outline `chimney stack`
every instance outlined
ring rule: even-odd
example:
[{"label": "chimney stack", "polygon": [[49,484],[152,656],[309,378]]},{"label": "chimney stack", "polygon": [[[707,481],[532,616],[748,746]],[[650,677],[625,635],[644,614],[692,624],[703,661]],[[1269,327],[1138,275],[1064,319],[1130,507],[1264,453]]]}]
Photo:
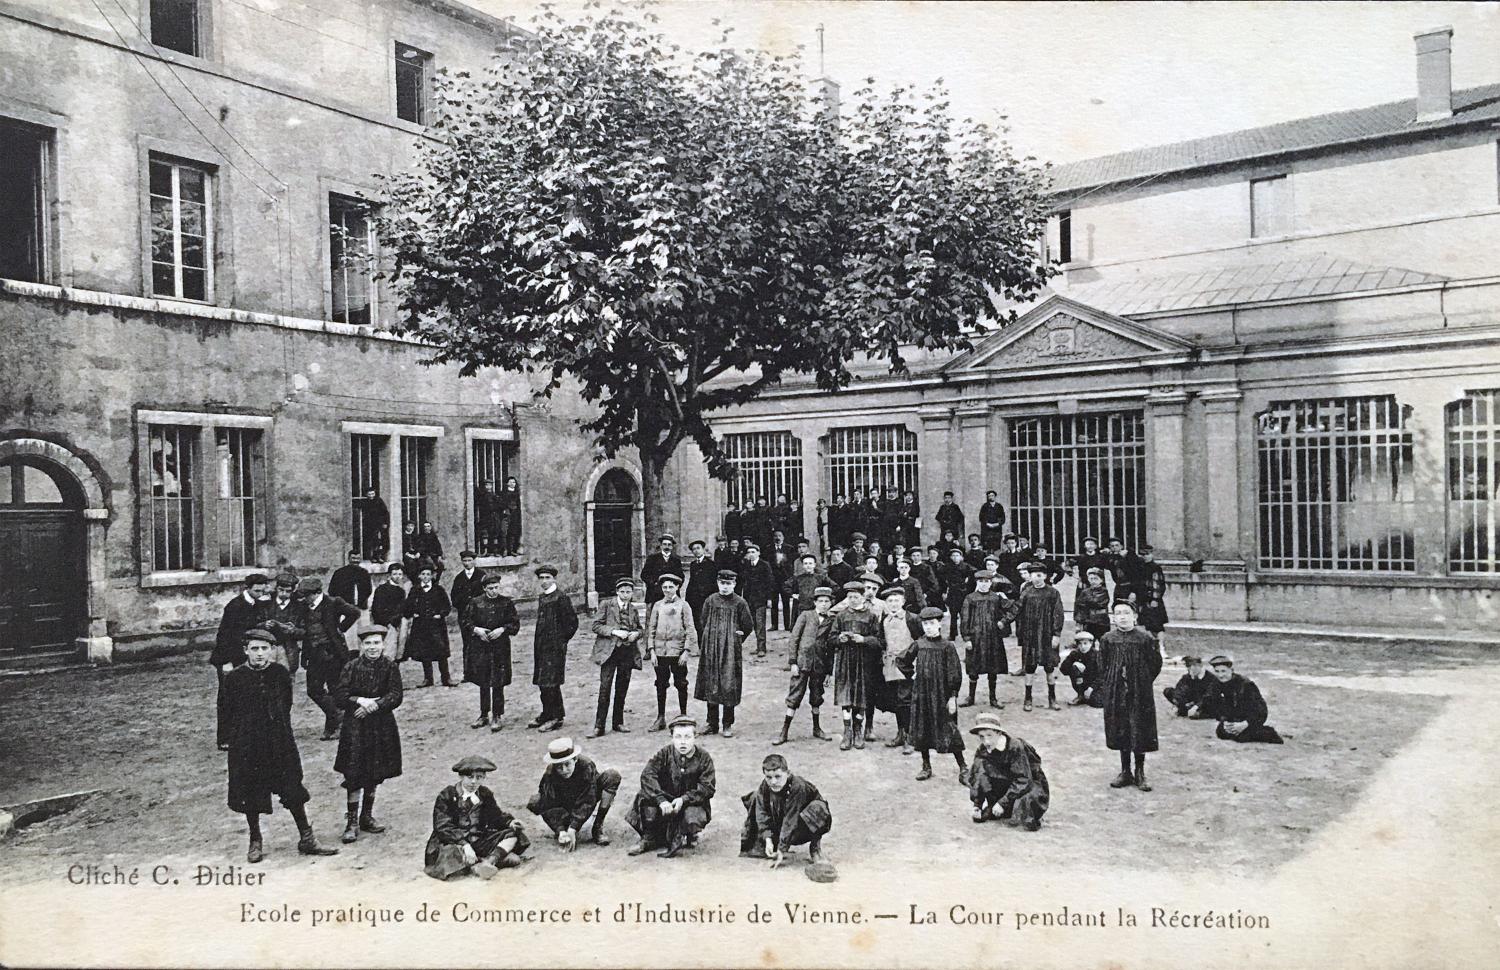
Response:
[{"label": "chimney stack", "polygon": [[1453,30],[1450,26],[1443,26],[1415,34],[1418,90],[1416,119],[1419,123],[1452,117],[1451,45]]},{"label": "chimney stack", "polygon": [[840,84],[825,74],[816,81],[816,98],[819,103],[821,113],[837,122],[840,116],[841,98]]}]

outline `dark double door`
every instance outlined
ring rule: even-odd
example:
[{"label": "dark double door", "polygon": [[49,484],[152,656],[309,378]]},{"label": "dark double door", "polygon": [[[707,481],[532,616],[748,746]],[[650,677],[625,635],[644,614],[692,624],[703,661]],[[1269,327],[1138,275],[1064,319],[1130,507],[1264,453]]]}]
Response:
[{"label": "dark double door", "polygon": [[21,659],[31,655],[71,650],[80,628],[86,579],[83,568],[81,514],[75,510],[0,510],[0,660]]},{"label": "dark double door", "polygon": [[594,509],[593,529],[595,572],[593,586],[602,598],[613,591],[615,581],[623,576],[630,576],[634,572],[633,549],[633,505],[598,504]]}]

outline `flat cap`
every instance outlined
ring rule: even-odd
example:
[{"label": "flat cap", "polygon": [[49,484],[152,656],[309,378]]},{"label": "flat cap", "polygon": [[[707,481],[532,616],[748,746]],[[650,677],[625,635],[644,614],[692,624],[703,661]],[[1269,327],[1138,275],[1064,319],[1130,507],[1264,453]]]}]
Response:
[{"label": "flat cap", "polygon": [[868,538],[864,533],[855,531],[850,535],[851,540],[864,540]]},{"label": "flat cap", "polygon": [[974,579],[979,580],[993,580],[996,574],[993,570],[985,569],[979,571],[974,574]]},{"label": "flat cap", "polygon": [[846,591],[851,592],[863,592],[865,588],[865,584],[858,581],[852,580],[845,583],[842,588]]},{"label": "flat cap", "polygon": [[322,592],[323,588],[323,584],[320,578],[314,576],[310,576],[302,579],[298,585],[299,591],[314,594]]},{"label": "flat cap", "polygon": [[683,582],[683,577],[675,573],[667,572],[658,577],[657,581],[658,585],[670,582],[680,587]]},{"label": "flat cap", "polygon": [[817,586],[814,590],[812,595],[814,599],[821,597],[826,597],[830,599],[834,598],[834,591],[831,587],[825,586]]},{"label": "flat cap", "polygon": [[862,583],[871,584],[878,586],[882,586],[885,582],[884,577],[874,572],[865,572],[858,577]]},{"label": "flat cap", "polygon": [[245,585],[259,585],[271,581],[267,575],[260,573],[255,573],[246,577],[243,581]]},{"label": "flat cap", "polygon": [[491,761],[478,755],[468,755],[453,765],[452,770],[463,775],[474,772],[492,772],[496,770],[496,765]]},{"label": "flat cap", "polygon": [[734,570],[726,569],[719,569],[716,575],[716,579],[720,581],[733,581],[738,579],[737,574]]},{"label": "flat cap", "polygon": [[1217,655],[1209,660],[1209,666],[1220,666],[1233,667],[1233,662],[1231,658],[1223,655]]},{"label": "flat cap", "polygon": [[360,625],[356,632],[356,639],[361,640],[371,636],[377,636],[383,638],[388,634],[388,628],[382,624],[367,623]]},{"label": "flat cap", "polygon": [[538,577],[545,575],[550,575],[555,578],[558,574],[558,567],[548,564],[543,564],[538,566],[533,570],[534,574]]},{"label": "flat cap", "polygon": [[274,645],[278,643],[276,635],[270,630],[264,627],[256,627],[248,630],[244,633],[242,639],[245,644],[252,642],[263,642]]},{"label": "flat cap", "polygon": [[633,578],[629,576],[622,576],[615,581],[614,586],[615,590],[619,590],[627,587],[634,589],[636,584]]},{"label": "flat cap", "polygon": [[681,714],[669,721],[667,727],[670,729],[683,726],[690,727],[696,730],[697,724],[696,720],[691,715]]},{"label": "flat cap", "polygon": [[936,619],[940,620],[943,616],[943,610],[934,606],[927,606],[920,612],[919,617],[922,621]]},{"label": "flat cap", "polygon": [[296,587],[298,582],[297,576],[290,572],[284,572],[277,575],[275,582],[276,587]]},{"label": "flat cap", "polygon": [[902,586],[896,585],[892,585],[886,587],[880,591],[881,598],[887,598],[892,595],[899,594],[905,596],[905,590]]},{"label": "flat cap", "polygon": [[1185,665],[1192,665],[1196,664],[1200,665],[1204,662],[1202,656],[1192,655],[1185,655],[1181,657],[1181,662]]},{"label": "flat cap", "polygon": [[1092,633],[1087,630],[1079,630],[1075,631],[1073,638],[1075,641],[1084,640],[1093,641],[1096,639]]}]

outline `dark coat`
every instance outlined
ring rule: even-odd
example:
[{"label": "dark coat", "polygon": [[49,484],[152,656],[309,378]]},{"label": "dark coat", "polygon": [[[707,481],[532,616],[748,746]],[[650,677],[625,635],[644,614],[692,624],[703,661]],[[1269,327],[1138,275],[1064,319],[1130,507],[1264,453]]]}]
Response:
[{"label": "dark coat", "polygon": [[569,641],[578,630],[579,621],[571,601],[560,589],[539,595],[534,636],[534,661],[533,684],[546,687],[561,686],[565,681],[567,648]]},{"label": "dark coat", "polygon": [[1059,662],[1059,651],[1052,641],[1060,636],[1065,624],[1065,616],[1060,593],[1052,586],[1035,587],[1028,584],[1019,593],[1020,609],[1015,625],[1022,653],[1022,670],[1032,670],[1036,664],[1054,669]]},{"label": "dark coat", "polygon": [[965,598],[961,614],[961,629],[968,641],[965,653],[965,667],[971,679],[979,674],[999,674],[1008,672],[1008,660],[1003,639],[1011,633],[1011,624],[1019,610],[1019,603],[1007,596],[994,590],[984,593],[976,590]]},{"label": "dark coat", "polygon": [[468,844],[482,860],[504,836],[513,832],[517,837],[516,853],[524,851],[528,844],[515,818],[499,807],[493,793],[488,787],[481,785],[476,792],[478,804],[468,806],[455,785],[449,785],[442,790],[435,800],[433,811],[433,830],[424,850],[424,868],[428,875],[442,880],[463,872],[469,868],[462,850]]},{"label": "dark coat", "polygon": [[254,627],[259,605],[241,593],[225,604],[216,636],[215,645],[209,656],[209,663],[217,667],[227,664],[242,664],[246,661],[243,646],[243,635]]},{"label": "dark coat", "polygon": [[1101,702],[1098,696],[1102,666],[1101,651],[1097,647],[1085,653],[1076,649],[1072,649],[1062,657],[1059,669],[1081,693],[1086,690],[1093,689],[1095,693],[1090,702]]},{"label": "dark coat", "polygon": [[695,698],[716,705],[738,705],[741,699],[743,683],[743,642],[755,628],[749,605],[737,594],[720,594],[716,592],[704,602],[699,645],[701,656],[694,691]]},{"label": "dark coat", "polygon": [[742,513],[737,511],[728,511],[724,514],[722,524],[722,535],[726,541],[744,538]]},{"label": "dark coat", "polygon": [[335,570],[328,581],[327,595],[340,599],[353,604],[362,610],[366,608],[373,589],[371,574],[362,566],[355,564],[347,564]]},{"label": "dark coat", "polygon": [[716,577],[719,568],[726,568],[720,566],[715,557],[706,556],[702,561],[690,561],[686,564],[689,571],[685,577],[685,587],[682,594],[692,611],[694,618],[698,619],[703,602],[717,590]]},{"label": "dark coat", "polygon": [[351,603],[337,597],[325,594],[320,599],[316,607],[307,606],[308,623],[305,633],[305,661],[309,668],[315,665],[341,666],[351,657],[345,634],[360,619],[361,610]]},{"label": "dark coat", "polygon": [[826,800],[812,783],[799,776],[792,774],[781,792],[776,792],[763,780],[756,790],[741,798],[747,809],[747,820],[741,834],[741,852],[753,852],[763,848],[763,843],[769,838],[778,849],[784,851],[790,847],[800,821],[809,829],[824,835],[832,827],[832,816]]},{"label": "dark coat", "polygon": [[1021,819],[1039,819],[1050,804],[1050,786],[1043,770],[1040,756],[1027,741],[1008,735],[1005,747],[992,750],[977,747],[970,775],[970,799],[977,806],[992,804],[1002,816],[1012,815],[1018,808]]},{"label": "dark coat", "polygon": [[1107,586],[1103,585],[1096,587],[1087,585],[1085,578],[1081,578],[1074,595],[1073,618],[1076,627],[1083,629],[1108,625],[1111,599]]},{"label": "dark coat", "polygon": [[814,610],[807,610],[798,614],[792,629],[788,657],[789,663],[798,667],[800,671],[816,675],[826,675],[832,671],[833,653],[830,637],[833,626],[833,615],[827,614],[820,617]]},{"label": "dark coat", "polygon": [[1210,715],[1204,709],[1205,703],[1217,685],[1217,681],[1205,671],[1203,676],[1195,679],[1188,673],[1184,673],[1172,688],[1167,688],[1168,699],[1180,714],[1186,715],[1190,707],[1197,705],[1200,709],[1199,713],[1206,717]]},{"label": "dark coat", "polygon": [[665,557],[659,551],[653,553],[646,558],[641,570],[641,579],[645,589],[645,602],[648,606],[661,598],[661,592],[658,581],[661,576],[670,573],[686,578],[686,567],[682,559],[676,555]]},{"label": "dark coat", "polygon": [[941,753],[963,751],[965,746],[957,725],[956,715],[948,711],[949,700],[956,700],[963,678],[958,653],[950,640],[923,638],[911,644],[903,655],[900,665],[912,671],[912,700],[908,734],[913,747],[920,750],[935,750]]},{"label": "dark coat", "polygon": [[1004,506],[1000,502],[986,502],[980,505],[978,516],[980,528],[981,544],[988,549],[996,549],[1002,539],[1006,517]]},{"label": "dark coat", "polygon": [[[641,669],[641,652],[644,646],[642,642],[644,634],[641,617],[633,601],[622,610],[616,597],[611,597],[601,603],[590,628],[596,637],[590,658],[593,663],[601,666],[613,660],[625,659],[633,669]],[[617,639],[611,633],[616,629],[643,634],[633,642]]]},{"label": "dark coat", "polygon": [[461,616],[469,601],[474,598],[482,595],[485,578],[485,573],[477,567],[471,576],[466,575],[461,569],[456,573],[451,584],[449,597],[453,611],[456,615]]},{"label": "dark coat", "polygon": [[816,569],[813,573],[799,572],[788,577],[782,584],[782,591],[797,598],[797,611],[806,611],[814,609],[813,594],[818,586],[831,586],[831,581],[828,575]]},{"label": "dark coat", "polygon": [[[834,703],[841,707],[862,708],[873,706],[883,680],[882,661],[884,646],[883,626],[879,617],[868,606],[860,610],[845,610],[835,617],[829,639],[834,652]],[[847,642],[840,642],[840,635],[846,633],[852,636]]]},{"label": "dark coat", "polygon": [[518,545],[522,539],[523,526],[520,489],[513,490],[506,488],[499,493],[499,508],[502,527],[507,534],[512,545]]},{"label": "dark coat", "polygon": [[752,564],[747,560],[739,566],[736,592],[752,607],[763,606],[771,602],[775,597],[777,589],[777,582],[774,569],[764,557]]},{"label": "dark coat", "polygon": [[[402,774],[402,755],[400,739],[393,711],[403,702],[403,690],[400,672],[395,662],[383,656],[372,660],[359,655],[344,666],[334,693],[335,704],[344,713],[334,769],[345,777],[344,786],[351,791],[377,784]],[[376,698],[379,710],[362,717],[354,716],[359,707],[355,698]]]},{"label": "dark coat", "polygon": [[[510,685],[512,678],[511,638],[519,632],[520,622],[516,606],[510,598],[502,595],[494,599],[481,595],[470,600],[461,618],[461,626],[464,634],[463,653],[463,680],[487,687],[502,687]],[[481,640],[473,635],[475,626],[491,631],[501,629],[501,636],[492,640]]]},{"label": "dark coat", "polygon": [[708,752],[699,745],[685,757],[678,754],[675,748],[670,744],[656,751],[641,772],[639,794],[626,819],[632,827],[641,832],[640,802],[644,801],[652,806],[681,797],[685,798],[684,807],[696,807],[704,813],[705,821],[711,817],[711,801],[716,791],[716,776],[714,763]]},{"label": "dark coat", "polygon": [[436,532],[431,533],[419,532],[416,537],[414,544],[421,556],[431,561],[436,571],[442,571],[443,567],[444,551],[440,538]]},{"label": "dark coat", "polygon": [[407,591],[401,585],[388,582],[384,582],[376,586],[372,594],[370,607],[371,617],[374,623],[393,628],[400,627]]},{"label": "dark coat", "polygon": [[1127,632],[1112,630],[1104,636],[1101,646],[1101,684],[1106,742],[1111,750],[1138,752],[1153,752],[1159,749],[1153,687],[1153,682],[1160,672],[1162,661],[1156,642],[1147,632],[1138,628]]},{"label": "dark coat", "polygon": [[1264,725],[1268,718],[1268,707],[1257,685],[1252,681],[1238,674],[1233,674],[1229,681],[1222,683],[1208,675],[1203,679],[1211,681],[1204,706],[1205,712],[1211,717],[1220,721],[1239,722],[1248,722],[1251,728],[1258,728]]},{"label": "dark coat", "polygon": [[273,662],[259,671],[243,664],[225,676],[223,685],[228,731],[228,805],[234,812],[268,814],[272,811],[271,795],[276,793],[287,807],[305,804],[310,798],[303,784],[303,771],[290,720],[292,684],[288,669]]},{"label": "dark coat", "polygon": [[925,602],[930,605],[939,605],[942,598],[941,583],[936,571],[932,564],[925,560],[918,564],[914,564],[911,569],[911,575],[918,580],[923,589]]},{"label": "dark coat", "polygon": [[566,827],[580,832],[599,804],[600,795],[599,786],[600,772],[595,762],[586,755],[579,754],[572,774],[565,778],[549,767],[545,769],[539,782],[537,796],[530,805],[537,815],[560,809],[567,814]]},{"label": "dark coat", "polygon": [[294,595],[289,598],[284,606],[278,603],[274,594],[270,599],[257,603],[255,625],[267,627],[276,635],[278,643],[283,649],[298,650],[304,640],[309,619],[303,602]]},{"label": "dark coat", "polygon": [[963,541],[965,534],[965,514],[955,501],[953,504],[941,504],[934,515],[939,527],[939,536],[950,530],[959,541]]},{"label": "dark coat", "polygon": [[944,605],[952,613],[957,613],[961,610],[964,599],[973,589],[972,578],[974,570],[965,562],[954,563],[949,560],[938,565],[937,572],[941,586]]},{"label": "dark coat", "polygon": [[433,586],[425,591],[418,585],[409,590],[401,614],[410,621],[402,659],[422,661],[433,661],[447,658],[450,654],[447,619],[453,610],[448,595],[435,581]]}]

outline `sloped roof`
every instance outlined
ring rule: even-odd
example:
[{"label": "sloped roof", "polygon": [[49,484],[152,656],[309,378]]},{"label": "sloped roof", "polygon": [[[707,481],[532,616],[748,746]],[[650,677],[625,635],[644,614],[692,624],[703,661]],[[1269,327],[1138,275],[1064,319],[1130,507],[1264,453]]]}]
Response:
[{"label": "sloped roof", "polygon": [[1415,98],[1350,110],[1325,114],[1260,127],[1085,159],[1052,167],[1053,193],[1063,194],[1109,184],[1161,176],[1172,173],[1312,150],[1336,145],[1404,134],[1432,133],[1500,119],[1500,83],[1454,91],[1452,117],[1418,123]]},{"label": "sloped roof", "polygon": [[1403,268],[1368,266],[1322,253],[1301,258],[1270,262],[1245,264],[1167,275],[1101,282],[1070,287],[1064,293],[1069,299],[1118,315],[1127,315],[1392,288],[1422,283],[1443,281],[1447,277]]}]

